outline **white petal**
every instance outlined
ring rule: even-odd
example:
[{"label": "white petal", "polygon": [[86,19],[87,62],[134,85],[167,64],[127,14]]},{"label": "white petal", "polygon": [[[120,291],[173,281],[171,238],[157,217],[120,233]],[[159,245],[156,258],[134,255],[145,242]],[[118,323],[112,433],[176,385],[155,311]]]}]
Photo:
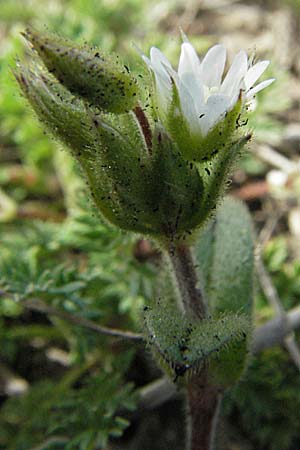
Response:
[{"label": "white petal", "polygon": [[168,71],[165,69],[173,70],[170,63],[163,53],[159,49],[152,47],[150,51],[150,55],[151,61],[146,57],[143,58],[153,71],[155,75],[157,95],[157,100],[161,108],[162,108],[165,113],[171,99],[171,80]]},{"label": "white petal", "polygon": [[190,94],[193,102],[196,110],[198,113],[204,103],[204,93],[203,86],[200,80],[196,77],[194,73],[183,73],[180,79],[183,84]]},{"label": "white petal", "polygon": [[153,68],[152,64],[150,60],[146,55],[143,54],[141,55],[143,60],[147,65],[149,69],[153,69]]},{"label": "white petal", "polygon": [[180,78],[184,73],[193,73],[196,75],[200,75],[201,71],[201,66],[200,61],[193,46],[189,43],[186,42],[181,45],[181,51],[178,68],[178,74]]},{"label": "white petal", "polygon": [[246,51],[241,50],[240,52],[236,54],[234,58],[231,66],[228,71],[226,76],[223,81],[220,92],[226,95],[233,96],[239,95],[239,90],[241,81],[247,72],[248,64]]},{"label": "white petal", "polygon": [[198,116],[193,99],[191,94],[182,81],[180,79],[178,89],[179,87],[179,92],[180,100],[182,111],[193,134],[197,134],[200,133],[200,129],[198,120]]},{"label": "white petal", "polygon": [[205,56],[201,65],[202,69],[202,78],[203,84],[209,87],[218,87],[220,86],[223,73],[225,65],[226,57],[226,49],[221,45],[216,45],[210,49]]},{"label": "white petal", "polygon": [[159,68],[159,67],[163,68],[163,66],[166,66],[171,68],[171,65],[169,61],[166,57],[158,48],[154,47],[153,46],[150,50],[150,56],[151,62],[155,68]]},{"label": "white petal", "polygon": [[155,72],[156,88],[156,95],[157,101],[159,105],[162,109],[164,113],[166,113],[170,102],[172,97],[171,90],[171,82],[169,78],[167,80],[164,75],[163,77],[160,72]]},{"label": "white petal", "polygon": [[200,123],[201,128],[204,135],[208,133],[208,132],[225,114],[229,107],[230,99],[227,95],[215,94],[209,97],[206,106],[206,113]]},{"label": "white petal", "polygon": [[260,61],[249,69],[246,74],[244,79],[247,91],[253,87],[255,83],[260,77],[264,71],[265,71],[269,64],[269,61]]},{"label": "white petal", "polygon": [[260,83],[256,86],[248,91],[246,95],[247,100],[250,99],[256,94],[260,91],[265,88],[271,84],[275,81],[274,77],[273,79],[269,79],[264,81]]}]

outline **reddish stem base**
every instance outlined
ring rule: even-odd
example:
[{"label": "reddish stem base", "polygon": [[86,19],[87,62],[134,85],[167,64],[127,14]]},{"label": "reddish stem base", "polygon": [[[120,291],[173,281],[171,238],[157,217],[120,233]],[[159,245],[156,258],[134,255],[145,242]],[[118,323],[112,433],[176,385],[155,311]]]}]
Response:
[{"label": "reddish stem base", "polygon": [[215,435],[218,413],[222,395],[216,387],[209,385],[206,372],[199,375],[195,375],[189,382],[187,389],[188,409],[189,426],[188,433],[188,450],[213,450],[214,446]]}]

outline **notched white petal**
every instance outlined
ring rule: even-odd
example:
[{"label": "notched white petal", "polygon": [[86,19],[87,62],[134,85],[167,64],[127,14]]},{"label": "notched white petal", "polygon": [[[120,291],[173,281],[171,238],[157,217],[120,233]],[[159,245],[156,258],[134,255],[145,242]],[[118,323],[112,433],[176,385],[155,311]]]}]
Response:
[{"label": "notched white petal", "polygon": [[260,83],[253,88],[248,91],[246,95],[246,100],[250,99],[260,91],[272,84],[275,80],[275,78],[273,78],[264,81]]},{"label": "notched white petal", "polygon": [[191,44],[187,42],[184,42],[181,46],[181,51],[178,68],[178,74],[180,77],[185,73],[194,73],[197,77],[197,75],[200,76],[201,70],[201,66],[200,61],[195,50]]},{"label": "notched white petal", "polygon": [[200,132],[199,121],[198,123],[197,112],[195,106],[195,104],[190,92],[189,91],[181,80],[180,79],[178,88],[179,92],[180,101],[182,110],[183,113],[186,118],[192,133],[195,134],[199,134]]},{"label": "notched white petal", "polygon": [[243,78],[247,72],[248,64],[248,60],[247,55],[245,51],[242,50],[236,54],[233,60],[232,64],[227,73],[222,83],[220,92],[226,95],[233,96],[239,95],[239,91],[241,83]]},{"label": "notched white petal", "polygon": [[171,67],[171,65],[169,61],[166,57],[158,48],[154,47],[153,46],[150,50],[150,58],[152,63],[155,67],[158,66],[162,66],[162,64],[165,66]]},{"label": "notched white petal", "polygon": [[250,68],[247,72],[244,79],[247,91],[253,87],[255,83],[260,77],[269,65],[269,61],[260,61]]},{"label": "notched white petal", "polygon": [[149,58],[137,49],[145,62],[154,74],[155,79],[157,103],[164,117],[168,112],[170,103],[172,99],[172,82],[176,84],[178,91],[182,111],[190,128],[191,133],[200,136],[205,136],[217,123],[225,118],[227,112],[231,111],[240,96],[243,103],[253,101],[253,97],[260,91],[273,83],[274,79],[264,81],[255,86],[254,85],[268,66],[269,61],[262,61],[249,68],[248,58],[246,52],[241,50],[235,57],[222,83],[223,74],[226,60],[226,50],[223,45],[216,45],[209,50],[201,63],[194,48],[182,32],[183,40],[177,73],[172,67],[169,61],[157,47],[151,47]]},{"label": "notched white petal", "polygon": [[201,126],[203,134],[207,134],[220,119],[224,117],[228,109],[230,103],[230,99],[228,96],[220,94],[214,94],[216,95],[211,95],[208,99],[206,106],[206,114],[203,121],[201,122]]},{"label": "notched white petal", "polygon": [[210,49],[205,56],[201,65],[202,69],[202,78],[203,84],[209,87],[219,87],[221,83],[222,77],[224,70],[226,59],[226,48],[222,45],[216,45]]},{"label": "notched white petal", "polygon": [[203,86],[200,80],[195,74],[190,72],[185,72],[187,73],[183,73],[180,79],[181,81],[184,85],[186,89],[190,94],[193,100],[195,107],[196,111],[200,111],[199,110],[204,102],[204,91]]}]

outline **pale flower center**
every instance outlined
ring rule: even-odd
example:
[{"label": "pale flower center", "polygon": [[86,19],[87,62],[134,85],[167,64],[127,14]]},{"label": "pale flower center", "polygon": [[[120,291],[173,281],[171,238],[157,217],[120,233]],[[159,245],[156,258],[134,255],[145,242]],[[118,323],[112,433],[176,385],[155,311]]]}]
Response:
[{"label": "pale flower center", "polygon": [[211,87],[208,87],[204,85],[203,88],[204,95],[204,99],[205,103],[206,103],[208,99],[211,95],[216,94],[219,92],[219,87],[215,86]]}]

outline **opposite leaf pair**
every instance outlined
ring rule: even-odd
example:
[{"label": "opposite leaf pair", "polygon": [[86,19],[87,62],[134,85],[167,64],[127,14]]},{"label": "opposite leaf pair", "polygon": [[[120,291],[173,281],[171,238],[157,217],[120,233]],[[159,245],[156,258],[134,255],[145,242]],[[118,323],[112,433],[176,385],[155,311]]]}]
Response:
[{"label": "opposite leaf pair", "polygon": [[253,285],[253,271],[254,267],[251,217],[244,206],[235,200],[227,198],[218,210],[215,219],[201,235],[195,247],[195,255],[202,289],[210,315],[200,321],[196,318],[180,312],[175,302],[176,292],[170,279],[165,272],[161,275],[158,292],[158,299],[144,309],[144,319],[148,342],[155,356],[159,359],[160,365],[173,380],[185,383],[189,381],[189,376],[201,371],[204,367],[208,367],[210,383],[222,389],[234,384],[243,373],[247,364],[252,331]]}]

